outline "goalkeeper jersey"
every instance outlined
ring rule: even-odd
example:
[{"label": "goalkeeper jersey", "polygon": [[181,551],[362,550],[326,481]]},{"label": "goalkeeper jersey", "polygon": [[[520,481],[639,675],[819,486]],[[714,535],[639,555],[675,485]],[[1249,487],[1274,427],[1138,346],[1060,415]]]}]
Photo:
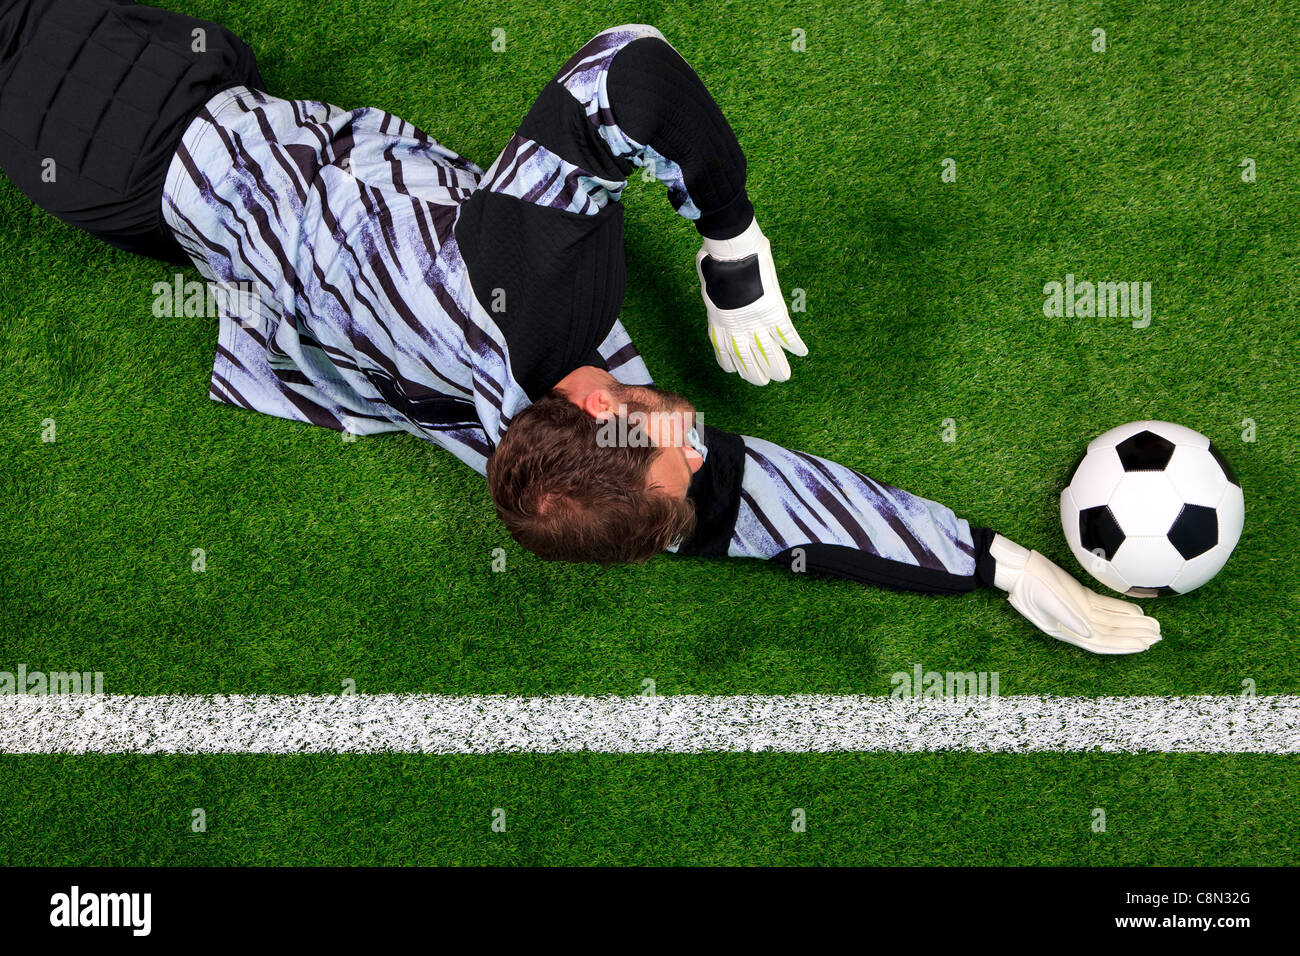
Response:
[{"label": "goalkeeper jersey", "polygon": [[[625,384],[652,385],[651,375],[617,316],[624,290],[621,194],[629,172],[645,165],[666,185],[672,206],[703,234],[723,239],[740,233],[754,215],[744,190],[744,159],[732,133],[698,79],[652,26],[632,25],[604,31],[579,50],[551,82],[496,161],[486,171],[398,117],[377,108],[345,110],[324,102],[284,99],[238,85],[212,98],[184,134],[164,182],[163,217],[198,268],[221,291],[218,342],[209,390],[213,400],[361,435],[403,430],[440,445],[480,473],[514,415],[578,365],[597,364]],[[987,541],[947,509],[832,462],[705,426],[708,457],[690,486],[700,525],[681,553],[771,558],[801,569],[930,592],[973,589]]]}]

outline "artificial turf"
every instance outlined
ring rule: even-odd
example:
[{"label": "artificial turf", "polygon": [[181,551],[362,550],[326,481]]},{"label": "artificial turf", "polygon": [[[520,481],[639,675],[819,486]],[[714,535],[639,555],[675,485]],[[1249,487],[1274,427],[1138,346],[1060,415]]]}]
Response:
[{"label": "artificial turf", "polygon": [[[888,693],[896,670],[998,671],[1002,694],[1151,694],[1300,693],[1296,372],[1300,123],[1300,15],[1286,2],[1212,3],[470,3],[168,0],[166,7],[226,24],[253,45],[272,94],[386,108],[487,168],[548,78],[589,36],[614,23],[654,23],[695,68],[729,118],[749,159],[749,189],[787,291],[805,289],[807,308],[793,317],[811,352],[788,382],[757,389],[715,367],[692,265],[699,235],[672,212],[661,186],[634,179],[626,193],[628,293],[622,317],[660,385],[688,395],[713,425],[833,458],[989,525],[1078,571],[1060,532],[1056,496],[1088,439],[1126,420],[1161,418],[1194,427],[1218,443],[1244,483],[1247,518],[1238,551],[1217,579],[1191,595],[1149,602],[1166,639],[1135,658],[1099,658],[1040,636],[993,592],[938,599],[789,576],[757,562],[658,557],[642,568],[543,564],[509,542],[480,478],[437,447],[398,435],[344,442],[337,433],[217,405],[207,398],[215,321],[152,315],[153,285],[177,270],[112,249],[50,218],[0,178],[0,669],[103,671],[108,693],[334,693],[353,680],[359,692],[637,694],[651,677],[660,693]],[[1293,757],[762,755],[735,756],[259,757],[0,757],[0,862],[363,862],[1298,863]],[[1043,285],[1066,277],[1152,283],[1153,321],[1140,330],[1123,318],[1045,318]],[[817,807],[806,834],[790,832],[791,807]],[[1096,806],[1116,808],[1107,834],[1088,829]],[[189,808],[207,808],[209,833],[189,832]],[[496,806],[510,809],[507,834],[488,828]]]}]

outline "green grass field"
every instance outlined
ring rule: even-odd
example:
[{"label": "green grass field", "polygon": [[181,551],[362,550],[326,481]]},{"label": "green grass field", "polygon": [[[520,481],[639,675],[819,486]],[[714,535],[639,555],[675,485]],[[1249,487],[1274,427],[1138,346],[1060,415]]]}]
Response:
[{"label": "green grass field", "polygon": [[[912,669],[998,671],[1002,694],[1153,695],[1300,693],[1300,521],[1296,288],[1300,278],[1300,17],[1287,2],[927,3],[458,3],[169,0],[161,5],[228,25],[254,46],[272,94],[388,109],[487,168],[554,70],[599,29],[630,21],[656,24],[701,76],[730,120],[749,159],[749,188],[786,290],[806,289],[807,312],[794,318],[811,351],[788,383],[757,389],[715,367],[692,263],[699,235],[672,212],[660,185],[635,182],[626,192],[629,286],[623,319],[660,385],[691,397],[713,425],[830,457],[946,505],[1079,571],[1060,532],[1056,497],[1086,440],[1117,424],[1146,417],[1181,422],[1213,438],[1244,484],[1248,518],[1237,552],[1219,577],[1193,595],[1150,602],[1166,640],[1135,658],[1098,658],[1038,634],[993,592],[943,599],[796,578],[756,562],[658,558],[643,568],[546,565],[515,547],[495,518],[484,482],[448,454],[406,435],[343,442],[337,433],[219,406],[206,398],[216,322],[152,316],[152,286],[176,270],[111,249],[38,211],[5,179],[0,187],[0,669],[102,670],[108,693],[334,693],[350,679],[361,693],[637,694],[650,677],[661,694],[889,694],[891,673]],[[11,864],[303,863],[1300,864],[1295,758],[1283,756],[946,755],[0,757],[0,861]],[[1141,330],[1121,318],[1044,318],[1043,285],[1066,277],[1152,282],[1153,321]],[[808,809],[807,833],[791,833],[791,808]],[[508,809],[508,832],[491,832],[492,808]],[[207,810],[208,832],[190,832],[194,807]],[[507,549],[507,573],[492,573],[492,549]],[[1094,807],[1107,808],[1107,832],[1091,832]],[[505,30],[507,51],[492,52],[492,29]],[[206,552],[206,572],[190,570],[194,548]],[[1093,28],[1106,29],[1106,51],[1093,52]]]}]

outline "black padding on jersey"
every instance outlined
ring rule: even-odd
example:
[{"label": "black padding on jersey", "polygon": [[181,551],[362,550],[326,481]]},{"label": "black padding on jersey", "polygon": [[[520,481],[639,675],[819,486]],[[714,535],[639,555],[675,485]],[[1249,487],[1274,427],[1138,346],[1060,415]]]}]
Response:
[{"label": "black padding on jersey", "polygon": [[599,135],[594,124],[587,118],[579,101],[556,81],[551,81],[546,86],[520,125],[518,135],[531,139],[570,163],[603,178],[618,181],[625,180],[635,168],[632,163],[614,156]]},{"label": "black padding on jersey", "polygon": [[707,255],[701,262],[701,270],[709,298],[719,308],[729,310],[741,308],[757,301],[763,293],[758,256],[754,254],[738,260],[719,260]]},{"label": "black padding on jersey", "polygon": [[978,584],[976,575],[960,575],[888,559],[852,547],[820,543],[810,543],[787,549],[769,560],[791,570],[803,569],[798,572],[824,578],[841,578],[890,589],[935,594],[959,594],[971,592]]},{"label": "black padding on jersey", "polygon": [[745,456],[745,447],[741,436],[714,428],[708,425],[701,425],[701,437],[708,450],[706,460],[693,477],[687,495],[694,502],[696,513],[696,527],[691,537],[679,547],[677,554],[707,557],[726,557],[737,520]]},{"label": "black padding on jersey", "polygon": [[623,205],[615,202],[588,216],[528,203],[512,196],[480,190],[463,203],[454,231],[476,298],[499,327],[507,343],[512,374],[532,402],[537,400],[570,372],[583,365],[605,366],[597,351],[616,321],[626,291],[626,264],[623,241]]}]

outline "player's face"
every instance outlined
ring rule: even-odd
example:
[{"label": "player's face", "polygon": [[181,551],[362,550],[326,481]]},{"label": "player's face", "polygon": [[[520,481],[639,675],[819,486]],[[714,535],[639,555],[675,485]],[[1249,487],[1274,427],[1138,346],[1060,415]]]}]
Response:
[{"label": "player's face", "polygon": [[686,438],[695,426],[696,408],[682,396],[651,386],[621,386],[614,390],[616,398],[625,404],[631,413],[638,414],[638,420],[660,451],[651,465],[647,477],[647,490],[655,489],[678,498],[685,498],[693,475],[703,465],[703,459]]},{"label": "player's face", "polygon": [[703,457],[688,443],[687,436],[695,425],[696,409],[685,397],[654,386],[628,386],[617,381],[607,371],[590,366],[581,366],[555,385],[567,398],[598,419],[618,414],[634,415],[660,451],[651,465],[647,477],[647,488],[679,498],[686,498],[692,475],[703,465]]}]

